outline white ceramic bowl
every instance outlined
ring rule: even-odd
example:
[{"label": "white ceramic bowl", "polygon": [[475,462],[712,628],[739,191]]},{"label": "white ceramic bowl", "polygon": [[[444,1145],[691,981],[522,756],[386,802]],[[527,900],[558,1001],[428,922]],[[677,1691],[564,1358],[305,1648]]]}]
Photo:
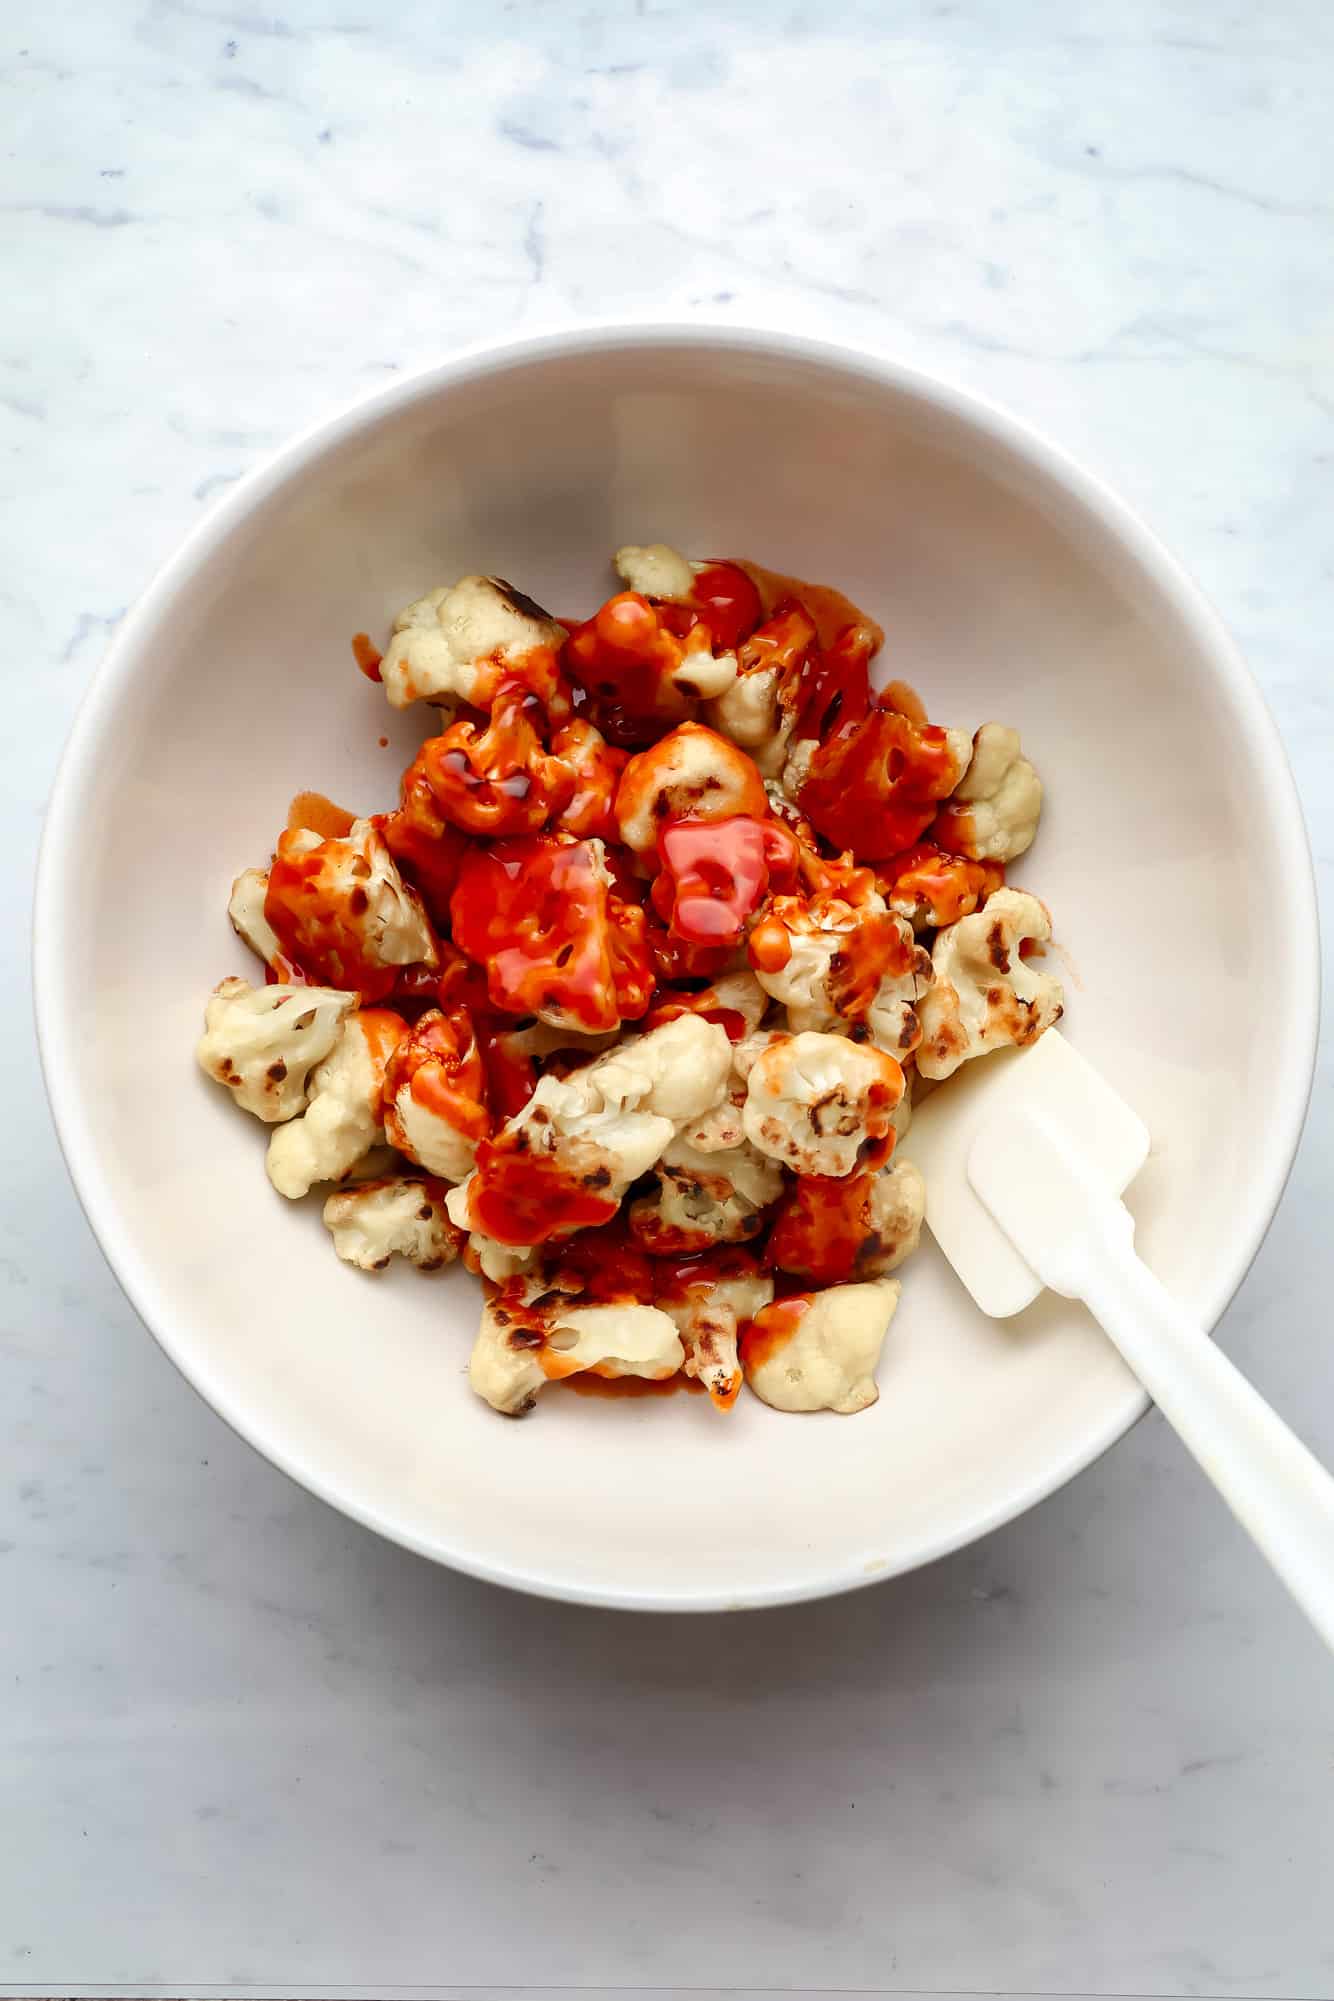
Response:
[{"label": "white ceramic bowl", "polygon": [[1005,1325],[979,1317],[931,1246],[908,1265],[874,1410],[854,1418],[780,1416],[747,1396],[728,1420],[695,1397],[608,1403],[552,1392],[524,1422],[504,1422],[470,1394],[463,1376],[480,1300],[467,1275],[362,1277],[335,1260],[313,1202],[294,1208],[272,1193],[262,1167],[265,1133],[200,1076],[192,1055],[205,996],[223,974],[248,969],[223,910],[232,874],[265,858],[293,792],[310,787],[367,812],[388,805],[427,716],[394,716],[350,662],[348,640],[429,587],[474,569],[502,572],[563,614],[590,608],[611,586],[607,554],[622,541],[664,539],[694,551],[744,555],[846,589],[887,627],[883,669],[916,683],[938,721],[1015,723],[1048,786],[1039,843],[1011,874],[1051,903],[1068,983],[1068,1031],[1147,1118],[1155,1151],[1133,1194],[1143,1252],[1170,1289],[1212,1325],[1247,1268],[1280,1197],[1309,1095],[1317,1014],[1316,908],[1304,828],[1279,741],[1252,681],[1207,605],[1147,531],[1090,478],[1007,416],[889,362],[777,335],[688,328],[590,331],[520,344],[452,362],[394,387],[296,441],[206,518],[129,618],[86,699],[51,805],[37,892],[37,1000],[44,1069],[65,1153],[91,1223],[128,1294],[177,1365],[239,1433],[314,1492],[385,1535],[466,1571],[541,1593],[627,1607],[708,1609],[774,1603],[838,1591],[911,1567],[971,1540],[1047,1495],[1116,1439],[1145,1407],[1142,1394],[1082,1311],[1050,1297]]}]

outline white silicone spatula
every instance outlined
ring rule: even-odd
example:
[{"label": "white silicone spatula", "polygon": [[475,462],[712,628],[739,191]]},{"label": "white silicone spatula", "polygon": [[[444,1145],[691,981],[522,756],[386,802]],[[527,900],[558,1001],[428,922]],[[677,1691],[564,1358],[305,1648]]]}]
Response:
[{"label": "white silicone spatula", "polygon": [[1328,1643],[1334,1649],[1334,1481],[1138,1257],[1133,1247],[1133,1219],[1119,1197],[1149,1154],[1149,1134],[1137,1116],[1055,1030],[1026,1051],[999,1053],[971,1063],[926,1099],[913,1121],[908,1147],[927,1180],[927,1225],[981,1309],[994,1317],[1007,1317],[1031,1302],[1044,1287],[1084,1302]]}]

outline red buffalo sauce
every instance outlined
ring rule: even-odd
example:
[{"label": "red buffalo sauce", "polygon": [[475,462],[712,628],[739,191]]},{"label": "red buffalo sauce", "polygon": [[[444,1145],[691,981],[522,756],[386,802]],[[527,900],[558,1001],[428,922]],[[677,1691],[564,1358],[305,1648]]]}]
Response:
[{"label": "red buffalo sauce", "polygon": [[[531,1136],[523,1129],[482,1140],[476,1151],[476,1176],[469,1189],[470,1225],[504,1244],[514,1246],[536,1245],[565,1232],[586,1229],[609,1221],[618,1208],[618,1201],[604,1192],[612,1177],[593,1146],[588,1148],[589,1165],[586,1173],[569,1167],[549,1156],[533,1152]],[[566,1153],[577,1152],[577,1143],[567,1142]]]},{"label": "red buffalo sauce", "polygon": [[842,1283],[854,1277],[859,1257],[873,1235],[870,1220],[870,1192],[874,1173],[862,1171],[843,1177],[799,1177],[781,1206],[765,1254],[768,1265],[826,1285]]},{"label": "red buffalo sauce", "polygon": [[829,646],[847,626],[866,626],[874,638],[873,652],[884,644],[884,630],[842,592],[831,586],[810,583],[791,575],[773,570],[743,558],[732,558],[731,563],[751,579],[759,594],[763,616],[767,619],[784,600],[798,599],[810,614],[821,646]]},{"label": "red buffalo sauce", "polygon": [[578,1395],[603,1399],[636,1399],[648,1397],[659,1398],[681,1392],[692,1395],[708,1394],[702,1382],[679,1371],[666,1378],[649,1378],[627,1375],[607,1376],[588,1369],[560,1379],[561,1386]]},{"label": "red buffalo sauce", "polygon": [[774,1301],[741,1327],[738,1339],[738,1352],[743,1370],[747,1375],[780,1352],[793,1339],[802,1319],[813,1303],[813,1296],[807,1293],[798,1293]]},{"label": "red buffalo sauce", "polygon": [[356,663],[361,672],[374,682],[379,683],[381,679],[382,654],[365,632],[358,632],[352,636],[351,647]]},{"label": "red buffalo sauce", "polygon": [[755,630],[764,616],[760,593],[754,580],[742,566],[728,561],[709,561],[696,572],[691,592],[691,604],[710,631],[715,650],[719,652],[734,650]]},{"label": "red buffalo sauce", "polygon": [[301,971],[307,980],[357,992],[364,1004],[383,999],[394,989],[400,969],[372,962],[366,955],[363,942],[364,917],[369,900],[361,878],[370,872],[365,863],[350,855],[341,836],[329,837],[315,850],[303,854],[293,845],[294,829],[281,834],[270,870],[263,913],[278,942],[282,958]]},{"label": "red buffalo sauce", "polygon": [[496,1007],[516,1014],[558,1014],[589,1033],[614,1029],[622,1019],[637,1019],[647,1010],[653,985],[641,911],[610,894],[593,844],[537,834],[467,850],[450,906],[455,941],[468,956],[486,967],[490,997]]},{"label": "red buffalo sauce", "polygon": [[1004,884],[1004,865],[998,862],[973,860],[945,851],[928,839],[879,865],[875,873],[886,896],[915,904],[931,927],[944,927],[973,912],[996,889]]},{"label": "red buffalo sauce", "polygon": [[358,816],[334,803],[321,793],[314,791],[302,791],[293,796],[289,806],[285,823],[288,830],[305,829],[319,834],[324,838],[341,838],[349,833]]},{"label": "red buffalo sauce", "polygon": [[841,722],[815,754],[799,793],[799,804],[818,831],[837,848],[850,850],[863,860],[875,860],[897,854],[917,841],[934,816],[938,802],[951,791],[962,771],[943,728],[915,724],[897,711],[878,705],[862,718]]},{"label": "red buffalo sauce", "polygon": [[795,867],[795,838],[777,821],[765,821],[743,814],[720,820],[669,820],[659,830],[658,851],[661,867],[653,885],[652,902],[673,935],[687,943],[719,948],[735,946],[769,890],[771,867],[791,875]]}]

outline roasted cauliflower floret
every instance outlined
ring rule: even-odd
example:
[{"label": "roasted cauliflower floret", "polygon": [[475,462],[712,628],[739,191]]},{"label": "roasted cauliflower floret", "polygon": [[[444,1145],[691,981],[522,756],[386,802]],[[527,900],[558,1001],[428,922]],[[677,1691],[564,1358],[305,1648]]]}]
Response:
[{"label": "roasted cauliflower floret", "polygon": [[274,1124],[293,1117],[304,1106],[310,1073],[332,1050],[346,1016],[356,1006],[355,994],[326,988],[272,985],[255,988],[240,978],[228,978],[217,987],[205,1008],[205,1031],[197,1046],[197,1059],[207,1075],[230,1089],[236,1102],[261,1120]]},{"label": "roasted cauliflower floret", "polygon": [[614,809],[621,840],[638,854],[649,854],[655,849],[661,825],[668,820],[717,821],[744,815],[763,820],[768,810],[762,779],[752,760],[727,739],[700,724],[686,721],[650,748],[630,758],[618,786]]},{"label": "roasted cauliflower floret", "polygon": [[751,633],[738,650],[736,680],[706,707],[708,723],[748,752],[765,778],[773,779],[783,772],[798,713],[804,667],[818,647],[816,626],[802,604],[790,602],[776,609],[772,616]]},{"label": "roasted cauliflower floret", "polygon": [[664,726],[692,715],[701,700],[718,695],[736,677],[736,654],[727,647],[714,652],[713,628],[668,604],[655,604],[638,591],[625,591],[610,599],[588,620],[570,632],[562,664],[586,691],[594,721],[619,746],[650,741]]},{"label": "roasted cauliflower floret", "polygon": [[854,1171],[868,1143],[882,1140],[891,1129],[893,1114],[903,1092],[903,1073],[897,1061],[879,1048],[831,1035],[806,1032],[794,1036],[771,1034],[749,1064],[744,1122],[746,1135],[757,1149],[801,1174],[839,1177]]},{"label": "roasted cauliflower floret", "polygon": [[270,1138],[266,1164],[272,1186],[289,1199],[304,1197],[317,1182],[338,1180],[359,1162],[382,1136],[382,1105],[386,1064],[408,1029],[402,1018],[388,1009],[364,1009],[350,1014],[332,1051],[310,1074],[306,1112],[278,1127]]},{"label": "roasted cauliflower floret", "polygon": [[545,746],[548,722],[541,700],[517,677],[503,678],[494,694],[490,714],[478,721],[459,717],[421,747],[416,762],[443,820],[470,836],[494,839],[536,832],[547,826],[573,799],[578,779],[571,766]]},{"label": "roasted cauliflower floret", "polygon": [[400,612],[394,622],[394,635],[380,665],[380,676],[391,705],[401,709],[419,699],[451,705],[460,702],[479,708],[487,708],[506,669],[531,669],[532,656],[541,650],[554,657],[565,640],[565,629],[536,603],[503,579],[473,575],[432,591]]},{"label": "roasted cauliflower floret", "polygon": [[1035,839],[1042,805],[1042,785],[1032,764],[1022,753],[1019,732],[991,721],[977,731],[968,768],[937,815],[932,831],[934,839],[945,849],[976,861],[1007,863],[1025,853]]},{"label": "roasted cauliflower floret", "polygon": [[896,1279],[881,1279],[871,1283],[843,1285],[774,1302],[751,1320],[740,1341],[740,1358],[750,1389],[777,1410],[797,1412],[827,1410],[850,1415],[868,1407],[879,1398],[875,1375],[887,1331],[897,1306],[900,1288]]},{"label": "roasted cauliflower floret", "polygon": [[998,862],[973,860],[959,854],[947,853],[932,842],[920,842],[876,871],[877,880],[891,910],[911,923],[915,931],[936,930],[975,912],[1004,881],[1004,866]]},{"label": "roasted cauliflower floret", "polygon": [[386,997],[404,966],[437,963],[437,949],[418,894],[404,883],[389,849],[373,820],[358,820],[345,836],[324,838],[307,829],[289,829],[281,833],[269,873],[263,914],[284,957],[308,976],[357,991],[367,1004]]},{"label": "roasted cauliflower floret", "polygon": [[767,1260],[776,1268],[824,1285],[878,1278],[897,1268],[918,1246],[924,1213],[925,1183],[913,1162],[896,1158],[883,1167],[837,1179],[799,1178],[779,1207],[767,1248]]},{"label": "roasted cauliflower floret", "polygon": [[779,1197],[783,1186],[782,1168],[745,1141],[730,1149],[701,1150],[679,1136],[668,1147],[655,1165],[656,1187],[630,1204],[628,1217],[631,1233],[646,1250],[659,1255],[684,1256],[722,1244],[743,1243],[756,1236],[763,1227],[766,1209]]},{"label": "roasted cauliflower floret", "polygon": [[744,1118],[747,1092],[745,1085],[735,1073],[726,1091],[717,1103],[700,1116],[683,1122],[677,1138],[700,1153],[708,1155],[730,1152],[746,1144]]},{"label": "roasted cauliflower floret", "polygon": [[617,550],[613,559],[615,569],[629,590],[654,600],[684,604],[689,602],[694,582],[694,568],[687,558],[669,545],[657,543],[648,545],[626,545]]},{"label": "roasted cauliflower floret", "polygon": [[331,1193],[325,1201],[322,1214],[339,1258],[365,1271],[382,1271],[396,1254],[423,1271],[433,1271],[453,1262],[459,1254],[462,1237],[444,1212],[444,1186],[430,1178],[394,1174]]},{"label": "roasted cauliflower floret", "polygon": [[477,1145],[491,1129],[492,1122],[487,1105],[485,1070],[467,1010],[458,1008],[428,1010],[390,1052],[384,1077],[384,1124],[388,1138],[406,1157],[445,1181],[459,1182],[470,1172]]},{"label": "roasted cauliflower floret", "polygon": [[914,1007],[931,982],[931,958],[915,941],[910,924],[886,908],[867,871],[855,869],[810,895],[772,896],[749,939],[748,952],[762,987],[786,1007],[791,1030],[846,1033],[865,1022],[878,1045],[900,1056],[912,1050],[919,1035]]},{"label": "roasted cauliflower floret", "polygon": [[607,1104],[648,1111],[678,1122],[700,1117],[721,1099],[731,1076],[732,1049],[723,1026],[696,1014],[684,1014],[641,1036],[626,1038],[585,1072]]},{"label": "roasted cauliflower floret", "polygon": [[454,943],[486,971],[489,998],[498,1009],[519,1015],[532,1014],[552,1026],[595,1035],[646,1013],[654,984],[642,908],[617,896],[602,840],[569,841],[549,833],[473,847],[464,860],[451,904]]},{"label": "roasted cauliflower floret", "polygon": [[661,1381],[679,1372],[686,1356],[674,1323],[666,1313],[647,1304],[579,1305],[548,1294],[545,1305],[530,1304],[539,1282],[521,1279],[506,1286],[485,1308],[469,1366],[469,1384],[479,1396],[504,1414],[520,1415],[530,1408],[544,1383],[587,1371],[605,1377],[635,1376]]},{"label": "roasted cauliflower floret", "polygon": [[701,1260],[698,1276],[685,1275],[679,1270],[658,1294],[658,1304],[674,1321],[685,1348],[684,1374],[702,1381],[716,1407],[729,1410],[735,1403],[743,1379],[736,1346],[739,1325],[760,1312],[773,1298],[773,1281],[744,1253],[732,1251]]},{"label": "roasted cauliflower floret", "polygon": [[994,892],[983,909],[940,931],[933,950],[934,983],[918,1009],[923,1038],[917,1052],[917,1067],[926,1079],[948,1078],[964,1062],[1005,1045],[1027,1046],[1060,1018],[1064,1007],[1061,984],[1022,958],[1020,947],[1026,941],[1046,942],[1052,933],[1045,906],[1028,893],[1008,888]]},{"label": "roasted cauliflower floret", "polygon": [[723,1028],[694,1016],[682,1016],[642,1037],[630,1038],[593,1063],[565,1078],[543,1075],[527,1104],[494,1138],[478,1146],[476,1171],[449,1199],[449,1215],[461,1227],[484,1234],[503,1245],[532,1245],[611,1219],[628,1187],[657,1162],[674,1136],[677,1123],[701,1115],[726,1088],[732,1054]]},{"label": "roasted cauliflower floret", "polygon": [[807,737],[795,743],[784,771],[784,784],[820,833],[839,850],[851,850],[862,862],[891,858],[918,841],[968,765],[971,746],[967,733],[918,722],[884,703],[883,697],[862,717],[845,728],[840,726],[807,753]]}]

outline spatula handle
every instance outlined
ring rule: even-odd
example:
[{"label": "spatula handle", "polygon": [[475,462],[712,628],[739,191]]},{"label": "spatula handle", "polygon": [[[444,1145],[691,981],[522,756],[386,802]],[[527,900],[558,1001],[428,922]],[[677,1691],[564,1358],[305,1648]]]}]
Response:
[{"label": "spatula handle", "polygon": [[1123,1203],[1104,1194],[1090,1204],[1087,1226],[1046,1253],[1039,1274],[1055,1292],[1082,1299],[1329,1645],[1334,1649],[1334,1480],[1204,1332],[1178,1305],[1133,1251],[1133,1219]]}]

